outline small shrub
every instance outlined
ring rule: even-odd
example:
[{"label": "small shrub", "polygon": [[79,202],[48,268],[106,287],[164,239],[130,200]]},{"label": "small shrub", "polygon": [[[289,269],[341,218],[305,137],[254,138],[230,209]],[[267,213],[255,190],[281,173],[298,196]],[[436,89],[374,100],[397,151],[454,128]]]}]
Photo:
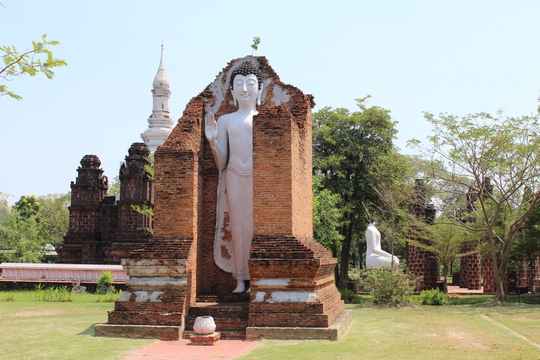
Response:
[{"label": "small shrub", "polygon": [[108,271],[103,271],[97,282],[97,284],[96,289],[98,293],[104,294],[112,291],[108,291],[110,290],[114,291],[114,289],[112,286],[114,280],[111,270],[106,270]]},{"label": "small shrub", "polygon": [[3,299],[2,300],[4,301],[11,302],[15,301],[15,296],[13,292],[9,292],[5,294]]},{"label": "small shrub", "polygon": [[123,293],[121,290],[117,292],[109,292],[100,296],[99,294],[95,301],[96,302],[100,303],[107,302],[113,302],[117,301],[122,294]]},{"label": "small shrub", "polygon": [[44,285],[40,283],[38,283],[35,287],[35,300],[38,301],[43,301],[45,289]]},{"label": "small shrub", "polygon": [[35,301],[56,302],[73,302],[73,296],[69,289],[65,286],[59,288],[51,287],[46,288],[40,284],[36,286]]},{"label": "small shrub", "polygon": [[341,299],[344,300],[345,303],[350,304],[360,304],[364,302],[361,296],[357,294],[353,291],[349,289],[345,289],[340,291],[341,295]]},{"label": "small shrub", "polygon": [[432,289],[430,290],[426,290],[422,291],[419,297],[420,299],[420,303],[423,305],[442,305],[446,304],[446,295],[438,289]]},{"label": "small shrub", "polygon": [[382,269],[373,269],[366,272],[366,276],[361,280],[362,286],[372,295],[374,304],[398,304],[408,302],[413,290],[413,283],[408,275],[393,270],[389,268],[384,268]]}]

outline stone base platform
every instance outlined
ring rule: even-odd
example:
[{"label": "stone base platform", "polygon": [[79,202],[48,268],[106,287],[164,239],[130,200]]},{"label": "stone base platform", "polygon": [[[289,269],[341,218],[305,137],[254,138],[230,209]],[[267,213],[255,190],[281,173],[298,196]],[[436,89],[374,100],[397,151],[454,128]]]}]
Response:
[{"label": "stone base platform", "polygon": [[164,341],[174,341],[180,339],[184,329],[180,326],[170,326],[148,325],[133,325],[111,324],[96,324],[94,329],[95,333],[95,336],[110,337],[132,338],[135,339],[158,339]]},{"label": "stone base platform", "polygon": [[221,334],[218,332],[213,332],[215,333],[204,335],[200,335],[194,334],[189,337],[191,344],[196,345],[213,345],[218,341],[220,340]]},{"label": "stone base platform", "polygon": [[352,310],[344,310],[342,314],[327,328],[317,327],[248,327],[246,330],[246,340],[257,340],[262,338],[269,339],[283,339],[281,340],[294,339],[329,340],[336,341],[342,339],[343,337],[348,331],[352,322]]}]

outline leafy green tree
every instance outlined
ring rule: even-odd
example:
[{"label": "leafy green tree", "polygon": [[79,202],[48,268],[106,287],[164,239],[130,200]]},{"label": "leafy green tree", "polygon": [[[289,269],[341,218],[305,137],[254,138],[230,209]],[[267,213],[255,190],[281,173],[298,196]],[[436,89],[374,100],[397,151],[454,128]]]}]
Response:
[{"label": "leafy green tree", "polygon": [[40,203],[35,195],[23,196],[16,202],[15,202],[14,206],[20,216],[25,219],[38,214],[40,207]]},{"label": "leafy green tree", "polygon": [[56,247],[63,243],[63,237],[67,234],[69,226],[69,212],[68,207],[70,203],[71,195],[70,193],[63,194],[52,194],[38,197],[40,207],[36,217],[43,231],[44,241]]},{"label": "leafy green tree", "polygon": [[109,196],[116,196],[120,194],[120,187],[121,183],[119,179],[119,177],[117,174],[111,182],[108,189],[107,194]]},{"label": "leafy green tree", "polygon": [[[425,119],[432,125],[434,134],[428,138],[429,144],[424,146],[417,140],[411,140],[410,145],[417,148],[429,163],[425,171],[434,184],[438,185],[441,192],[452,191],[455,198],[473,199],[474,206],[467,207],[467,215],[471,221],[456,218],[456,224],[482,232],[489,246],[490,254],[493,264],[496,289],[495,300],[501,302],[506,300],[504,281],[508,266],[511,249],[522,225],[532,210],[540,201],[538,181],[540,174],[540,128],[537,116],[524,116],[515,118],[505,117],[500,113],[494,117],[486,113],[481,113],[460,117],[443,113],[438,117],[425,112]],[[527,188],[531,196],[524,196]],[[503,214],[505,221],[500,221]]]},{"label": "leafy green tree", "polygon": [[342,221],[338,230],[343,238],[339,259],[338,280],[338,288],[345,289],[348,278],[348,269],[353,245],[363,238],[363,233],[369,220],[365,209],[380,200],[375,189],[375,185],[389,181],[397,174],[392,174],[391,167],[384,163],[386,156],[395,153],[393,142],[396,134],[395,123],[391,118],[389,111],[376,106],[367,107],[366,102],[369,97],[361,99],[357,99],[358,111],[352,112],[343,108],[333,109],[326,107],[313,114],[313,166],[314,174],[320,178],[322,187],[339,196],[341,200]]},{"label": "leafy green tree", "polygon": [[378,202],[372,204],[371,215],[376,220],[378,229],[381,231],[383,241],[389,245],[391,254],[404,254],[406,240],[409,238],[409,232],[411,228],[411,224],[415,221],[414,216],[410,211],[411,206],[415,199],[414,185],[417,174],[415,163],[411,157],[400,154],[393,153],[382,163],[389,164],[391,169],[387,172],[399,173],[401,175],[390,178],[389,181],[379,183],[374,186],[376,192],[379,198]]},{"label": "leafy green tree", "polygon": [[43,249],[45,242],[42,235],[42,230],[34,214],[26,218],[21,218],[16,210],[12,210],[0,219],[0,247],[3,251],[0,254],[0,261],[13,262],[36,263],[41,262],[44,254]]},{"label": "leafy green tree", "polygon": [[[0,80],[4,82],[13,80],[15,78],[25,75],[34,76],[39,73],[43,73],[47,78],[52,79],[54,76],[54,68],[63,66],[67,66],[67,62],[61,59],[54,58],[52,51],[48,48],[58,45],[59,41],[48,41],[45,33],[40,42],[32,41],[32,46],[20,53],[15,46],[0,46],[0,52],[3,62],[3,67],[0,66]],[[17,100],[22,100],[21,96],[10,91],[6,84],[0,84],[0,96],[7,95]]]},{"label": "leafy green tree", "polygon": [[334,257],[338,257],[343,237],[339,230],[342,226],[343,216],[340,196],[331,192],[330,190],[321,187],[321,177],[316,175],[314,178],[313,195],[313,227],[314,237],[318,242],[322,244],[331,251]]},{"label": "leafy green tree", "polygon": [[7,200],[10,195],[9,194],[5,194],[1,192],[0,193],[0,217],[4,214],[8,212],[9,212],[9,204],[8,200]]},{"label": "leafy green tree", "polygon": [[57,194],[37,197],[33,195],[21,197],[12,208],[0,212],[0,245],[2,261],[19,262],[42,262],[45,244],[56,246],[61,244],[64,236],[68,230],[68,221],[69,216],[68,209],[70,194]]}]

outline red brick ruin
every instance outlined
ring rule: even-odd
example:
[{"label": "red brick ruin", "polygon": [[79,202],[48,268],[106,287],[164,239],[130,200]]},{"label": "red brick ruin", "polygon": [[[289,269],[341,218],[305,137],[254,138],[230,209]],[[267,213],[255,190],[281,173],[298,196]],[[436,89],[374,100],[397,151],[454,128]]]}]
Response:
[{"label": "red brick ruin", "polygon": [[[418,279],[416,290],[419,291],[433,289],[437,288],[437,283],[439,279],[440,268],[439,263],[434,254],[421,248],[413,246],[408,243],[406,245],[406,263],[408,269],[414,277]],[[415,187],[416,199],[410,211],[420,220],[429,224],[434,222],[435,217],[435,209],[433,205],[428,202],[427,191],[423,180],[417,179]],[[421,242],[424,240],[415,237],[414,240]],[[411,234],[411,237],[415,236]]]},{"label": "red brick ruin", "polygon": [[132,206],[151,206],[153,198],[153,185],[144,170],[150,152],[144,143],[134,143],[130,148],[119,173],[121,199],[117,202],[114,196],[107,196],[109,185],[107,177],[103,176],[103,171],[100,167],[102,161],[95,155],[86,155],[81,161],[76,181],[71,183],[71,204],[69,208],[69,228],[68,233],[64,238],[64,244],[58,251],[58,262],[69,264],[120,264],[121,258],[128,258],[133,250],[140,248],[152,236],[148,230],[152,225],[147,217],[135,211]]},{"label": "red brick ruin", "polygon": [[[222,338],[321,338],[336,339],[347,327],[351,318],[334,283],[333,271],[338,261],[325,248],[313,239],[312,220],[312,158],[311,109],[314,105],[313,98],[293,86],[282,83],[265,57],[250,57],[232,60],[208,87],[189,102],[169,138],[155,153],[154,171],[155,175],[154,236],[122,262],[129,276],[128,289],[109,314],[108,323],[96,326],[96,335],[134,337],[155,337],[163,339],[176,339],[191,332],[195,316],[213,315]],[[218,174],[209,144],[204,135],[204,115],[210,108],[218,117],[236,110],[228,87],[229,75],[242,61],[250,60],[261,71],[264,81],[263,100],[253,121],[254,215],[254,233],[249,264],[251,277],[249,294],[230,294],[236,283],[229,274],[219,269],[214,263],[213,252]]]}]

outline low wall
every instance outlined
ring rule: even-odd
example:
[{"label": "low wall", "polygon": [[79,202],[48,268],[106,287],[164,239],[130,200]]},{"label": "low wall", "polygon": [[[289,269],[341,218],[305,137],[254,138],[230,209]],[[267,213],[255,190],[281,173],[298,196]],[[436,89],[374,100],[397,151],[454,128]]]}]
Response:
[{"label": "low wall", "polygon": [[52,282],[50,281],[75,282],[79,281],[87,283],[97,282],[103,271],[111,271],[113,278],[115,284],[125,283],[129,278],[121,265],[100,265],[78,264],[44,264],[22,263],[0,263],[1,281],[31,281],[29,282],[43,281]]}]

